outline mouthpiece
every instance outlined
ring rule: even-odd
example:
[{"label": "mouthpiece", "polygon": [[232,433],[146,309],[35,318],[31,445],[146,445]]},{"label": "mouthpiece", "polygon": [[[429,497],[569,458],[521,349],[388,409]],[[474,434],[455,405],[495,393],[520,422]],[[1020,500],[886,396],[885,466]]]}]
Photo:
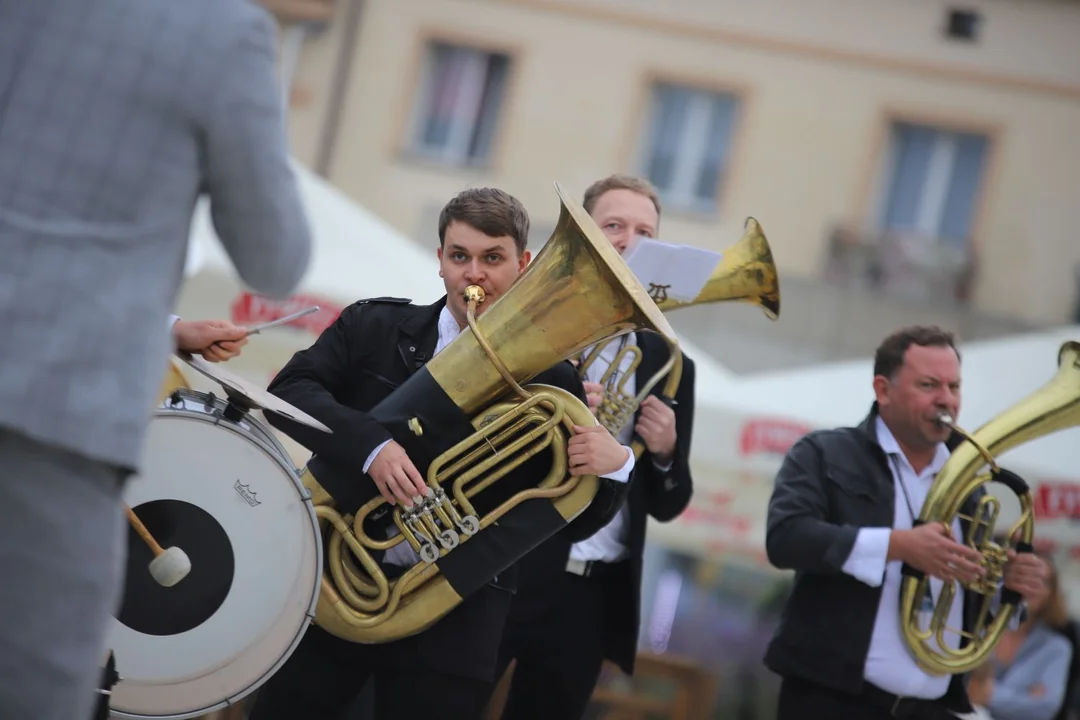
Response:
[{"label": "mouthpiece", "polygon": [[938,424],[945,425],[943,426],[951,427],[955,424],[953,418],[947,414],[943,414],[938,415],[937,420]]},{"label": "mouthpiece", "polygon": [[470,285],[463,291],[463,297],[466,302],[474,302],[478,303],[483,302],[486,294],[482,287],[474,285]]}]

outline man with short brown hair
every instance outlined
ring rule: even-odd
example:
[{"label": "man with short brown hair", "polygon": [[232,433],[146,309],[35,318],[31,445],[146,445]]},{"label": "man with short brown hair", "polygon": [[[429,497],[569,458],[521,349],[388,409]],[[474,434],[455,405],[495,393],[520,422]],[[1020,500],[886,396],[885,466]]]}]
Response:
[{"label": "man with short brown hair", "polygon": [[527,211],[516,198],[502,190],[495,188],[479,188],[462,191],[447,203],[440,213],[438,224],[438,233],[441,247],[445,243],[446,233],[451,224],[455,222],[466,224],[492,237],[507,235],[512,238],[519,256],[526,256],[530,221]]},{"label": "man with short brown hair", "polygon": [[[509,291],[528,265],[528,214],[517,199],[498,189],[482,188],[464,191],[449,202],[440,214],[438,259],[447,295],[430,305],[419,306],[398,297],[361,300],[346,308],[310,349],[297,352],[268,387],[271,392],[330,427],[334,434],[325,434],[269,413],[266,419],[315,454],[308,466],[342,513],[352,513],[363,501],[355,496],[370,481],[391,505],[409,506],[429,488],[404,447],[369,412],[445,348],[468,325],[463,291],[474,284],[484,289],[487,299],[477,307],[478,316]],[[316,626],[310,627],[293,655],[260,691],[249,720],[293,720],[297,718],[341,718],[370,677],[374,682],[374,716],[450,720],[475,720],[495,671],[496,655],[516,581],[516,566],[511,565],[422,633],[390,642],[371,645],[347,642]],[[560,532],[573,540],[588,536],[613,516],[624,495],[635,457],[602,427],[577,428],[567,444],[569,471],[576,475],[596,475],[604,479],[592,504]],[[409,544],[403,542],[374,557],[390,580],[399,577],[420,559]],[[524,484],[518,472],[470,499],[481,516]],[[562,362],[532,380],[563,388],[585,401],[584,390],[570,362]],[[536,460],[551,463],[542,453]]]},{"label": "man with short brown hair", "polygon": [[[952,333],[933,326],[909,326],[883,339],[875,354],[872,384],[875,400],[860,426],[812,431],[790,448],[778,473],[768,509],[766,548],[770,562],[779,569],[795,570],[794,586],[764,664],[782,677],[777,720],[811,717],[911,718],[944,720],[971,711],[962,674],[935,677],[916,663],[901,634],[899,600],[902,572],[930,575],[930,588],[922,609],[936,606],[945,581],[969,582],[982,574],[981,553],[963,544],[979,498],[986,492],[981,488],[967,498],[951,527],[916,522],[931,485],[962,437],[937,420],[943,414],[956,419],[960,408],[960,359]],[[1021,552],[1006,565],[1004,587],[1030,599],[1044,592],[1045,564],[1032,553]],[[946,627],[970,631],[982,604],[981,597],[960,587],[948,613]],[[943,639],[955,652],[961,638],[949,629]]]}]

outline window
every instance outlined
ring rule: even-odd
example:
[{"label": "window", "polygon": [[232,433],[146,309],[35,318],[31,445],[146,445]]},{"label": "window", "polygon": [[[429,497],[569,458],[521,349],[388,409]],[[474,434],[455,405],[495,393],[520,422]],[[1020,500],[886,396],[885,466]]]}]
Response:
[{"label": "window", "polygon": [[899,122],[893,125],[886,171],[886,186],[880,216],[881,229],[888,232],[920,236],[953,251],[966,253],[970,236],[974,207],[985,165],[989,142],[985,135],[943,130],[931,127]]},{"label": "window", "polygon": [[422,157],[453,165],[482,165],[488,160],[506,84],[510,60],[508,55],[432,41],[428,46],[413,121],[410,147],[413,152]]},{"label": "window", "polygon": [[659,82],[653,89],[650,114],[646,129],[642,171],[658,189],[666,204],[680,209],[703,212],[716,212],[719,193],[728,166],[732,133],[739,101],[732,95],[700,90]]}]

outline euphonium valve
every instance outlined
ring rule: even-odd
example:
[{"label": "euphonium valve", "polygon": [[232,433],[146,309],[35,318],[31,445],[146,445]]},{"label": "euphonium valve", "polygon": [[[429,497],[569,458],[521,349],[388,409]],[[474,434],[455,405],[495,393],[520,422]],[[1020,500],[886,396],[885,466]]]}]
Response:
[{"label": "euphonium valve", "polygon": [[[984,576],[963,585],[965,591],[979,595],[979,610],[973,627],[961,633],[966,642],[957,650],[947,645],[944,633],[961,629],[945,627],[951,603],[959,600],[955,582],[945,582],[926,625],[920,622],[920,605],[928,590],[929,577],[905,564],[901,586],[900,622],[904,639],[916,662],[929,673],[941,675],[969,672],[987,659],[1007,629],[1021,599],[1017,592],[1002,588],[1006,562],[1011,550],[1031,553],[1034,534],[1033,496],[1025,480],[996,463],[995,456],[1032,440],[1080,424],[1080,342],[1066,342],[1059,351],[1059,368],[1052,380],[972,433],[965,432],[946,414],[938,420],[961,435],[965,441],[958,445],[934,480],[916,523],[941,523],[950,528],[957,517],[968,525],[961,542],[980,552]],[[1004,534],[1003,545],[995,541],[995,527],[1002,507],[999,499],[979,490],[992,481],[1005,485],[1019,500],[1020,516]],[[999,610],[991,615],[992,601],[1000,588],[1001,598]]]},{"label": "euphonium valve", "polygon": [[[390,507],[371,482],[342,473],[321,458],[313,457],[302,479],[328,532],[326,567],[314,622],[339,638],[360,643],[384,643],[425,630],[474,592],[586,510],[600,486],[597,476],[571,476],[566,447],[574,425],[593,426],[598,423],[583,401],[561,388],[528,381],[598,341],[630,331],[652,331],[675,341],[667,320],[590,217],[555,184],[561,201],[560,217],[551,238],[511,289],[476,316],[479,305],[490,301],[476,285],[465,289],[468,328],[368,413],[391,433],[425,477],[428,492],[412,508]],[[406,543],[420,559],[397,577],[387,577],[375,554]]]}]

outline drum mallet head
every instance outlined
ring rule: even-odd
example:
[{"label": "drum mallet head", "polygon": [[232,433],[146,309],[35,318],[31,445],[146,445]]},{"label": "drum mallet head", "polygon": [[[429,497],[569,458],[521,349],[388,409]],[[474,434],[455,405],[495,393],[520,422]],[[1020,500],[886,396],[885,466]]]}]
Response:
[{"label": "drum mallet head", "polygon": [[156,582],[165,587],[170,587],[178,583],[188,575],[191,569],[191,562],[187,555],[179,547],[171,547],[163,550],[145,526],[129,506],[125,505],[126,514],[131,525],[150,548],[155,557],[149,565],[149,572]]},{"label": "drum mallet head", "polygon": [[184,551],[177,547],[169,547],[156,556],[149,566],[149,571],[152,577],[161,585],[165,587],[170,587],[178,583],[188,575],[191,569],[191,564],[190,560]]}]

